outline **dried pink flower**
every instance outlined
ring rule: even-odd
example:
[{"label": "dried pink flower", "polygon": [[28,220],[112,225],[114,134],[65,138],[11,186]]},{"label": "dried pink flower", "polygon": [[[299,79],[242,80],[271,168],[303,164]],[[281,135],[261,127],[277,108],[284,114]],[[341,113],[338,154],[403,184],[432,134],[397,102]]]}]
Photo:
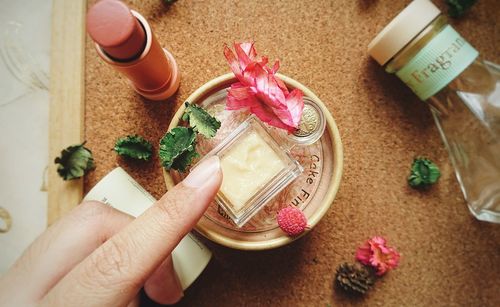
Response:
[{"label": "dried pink flower", "polygon": [[376,274],[379,276],[383,275],[389,270],[397,267],[399,263],[400,255],[396,250],[386,245],[386,241],[383,237],[377,236],[367,241],[361,246],[358,249],[356,253],[356,259],[365,265],[369,265],[373,267],[377,270]]},{"label": "dried pink flower", "polygon": [[279,61],[276,61],[272,68],[267,67],[268,59],[265,57],[258,57],[253,43],[234,43],[235,54],[227,45],[224,48],[224,54],[232,70],[239,82],[232,84],[228,94],[226,109],[231,110],[247,108],[261,120],[271,125],[291,132],[298,128],[304,106],[302,91],[295,89],[289,92],[283,81],[276,76],[277,71],[279,68]]}]

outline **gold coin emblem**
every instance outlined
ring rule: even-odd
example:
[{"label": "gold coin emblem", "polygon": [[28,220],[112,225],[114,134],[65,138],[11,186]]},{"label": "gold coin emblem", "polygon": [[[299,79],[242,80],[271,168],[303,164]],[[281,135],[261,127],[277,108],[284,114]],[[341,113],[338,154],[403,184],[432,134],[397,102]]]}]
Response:
[{"label": "gold coin emblem", "polygon": [[298,137],[305,137],[310,135],[315,132],[318,127],[319,123],[319,115],[316,109],[311,106],[306,104],[304,107],[300,123],[298,128],[293,134]]}]

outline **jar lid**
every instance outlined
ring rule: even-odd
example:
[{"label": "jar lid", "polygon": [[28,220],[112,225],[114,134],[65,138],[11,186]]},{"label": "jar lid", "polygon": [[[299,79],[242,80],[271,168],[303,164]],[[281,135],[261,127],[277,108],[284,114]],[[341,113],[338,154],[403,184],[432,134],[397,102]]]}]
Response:
[{"label": "jar lid", "polygon": [[404,9],[372,40],[368,46],[368,52],[380,65],[384,65],[412,40],[416,36],[430,24],[441,12],[430,0],[415,0]]}]

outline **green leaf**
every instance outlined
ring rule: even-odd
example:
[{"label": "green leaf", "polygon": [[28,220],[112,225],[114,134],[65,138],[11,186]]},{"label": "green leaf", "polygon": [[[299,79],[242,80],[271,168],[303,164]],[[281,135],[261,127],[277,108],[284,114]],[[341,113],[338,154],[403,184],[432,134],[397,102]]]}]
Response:
[{"label": "green leaf", "polygon": [[198,132],[205,136],[206,138],[210,138],[214,137],[221,124],[216,118],[212,116],[208,113],[202,108],[194,104],[190,104],[189,102],[185,102],[186,109],[182,117],[182,120],[189,121],[189,125],[194,129],[194,131]]},{"label": "green leaf", "polygon": [[437,182],[441,174],[439,168],[430,160],[426,158],[420,157],[415,158],[411,167],[411,172],[408,178],[408,182],[411,187],[416,188],[428,186]]},{"label": "green leaf", "polygon": [[194,159],[199,156],[195,149],[196,143],[196,134],[193,128],[180,127],[176,127],[164,135],[160,141],[159,150],[159,157],[163,166],[168,170],[173,169],[183,172],[185,172]]},{"label": "green leaf", "polygon": [[116,142],[114,148],[118,155],[134,159],[143,160],[148,161],[151,157],[153,148],[150,142],[149,142],[142,137],[137,135],[130,135],[125,137],[119,138]]},{"label": "green leaf", "polygon": [[446,4],[448,5],[448,13],[451,17],[456,18],[463,16],[477,1],[478,0],[446,0]]},{"label": "green leaf", "polygon": [[188,150],[183,153],[176,159],[174,161],[172,165],[172,169],[179,170],[177,171],[185,172],[192,163],[194,159],[199,157],[199,155],[195,150],[195,149],[194,145],[192,150]]},{"label": "green leaf", "polygon": [[94,162],[91,151],[88,148],[84,147],[85,142],[81,143],[83,144],[69,146],[65,149],[61,151],[61,156],[54,159],[54,163],[59,164],[57,170],[58,174],[65,180],[71,180],[79,178],[86,174],[90,170],[94,168]]}]

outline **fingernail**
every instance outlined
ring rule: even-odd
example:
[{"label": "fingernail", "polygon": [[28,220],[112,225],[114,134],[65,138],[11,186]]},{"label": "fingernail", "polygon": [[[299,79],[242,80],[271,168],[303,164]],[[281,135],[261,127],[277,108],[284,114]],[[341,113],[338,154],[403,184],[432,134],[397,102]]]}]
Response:
[{"label": "fingernail", "polygon": [[219,171],[220,167],[220,161],[218,156],[212,156],[203,162],[190,172],[190,174],[184,179],[183,184],[189,187],[198,188],[202,186],[213,176]]}]

